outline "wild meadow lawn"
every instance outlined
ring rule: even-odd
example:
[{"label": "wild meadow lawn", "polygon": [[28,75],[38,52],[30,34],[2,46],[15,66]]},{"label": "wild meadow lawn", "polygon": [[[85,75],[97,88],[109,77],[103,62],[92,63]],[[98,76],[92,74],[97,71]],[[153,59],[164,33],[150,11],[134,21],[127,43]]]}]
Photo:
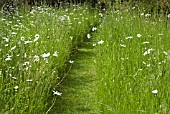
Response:
[{"label": "wild meadow lawn", "polygon": [[[48,112],[57,97],[58,99],[62,93],[57,91],[57,85],[62,78],[60,76],[64,71],[66,64],[70,64],[73,62],[69,59],[73,47],[76,48],[77,43],[82,40],[85,34],[89,32],[91,27],[98,21],[98,15],[97,11],[93,11],[89,8],[85,6],[81,6],[76,5],[69,8],[63,8],[59,9],[51,8],[43,6],[39,7],[33,7],[30,11],[25,8],[12,14],[6,13],[8,14],[1,13],[0,16],[0,82],[0,113],[21,114],[25,113],[34,114],[43,114]],[[58,105],[62,105],[59,102]]]},{"label": "wild meadow lawn", "polygon": [[[170,47],[169,43],[170,29],[170,21],[165,15],[156,15],[156,13],[150,14],[138,7],[128,8],[116,11],[110,10],[105,12],[105,15],[102,14],[85,6],[74,5],[67,8],[56,9],[44,6],[31,8],[24,7],[21,11],[16,11],[12,14],[8,13],[0,13],[0,113],[19,114],[47,114],[52,109],[54,105],[61,105],[61,109],[64,109],[61,103],[55,101],[60,101],[62,93],[58,87],[63,79],[62,75],[67,71],[65,66],[70,65],[75,62],[70,59],[72,52],[84,38],[93,38],[97,42],[93,44],[95,53],[94,64],[91,59],[86,63],[90,64],[94,67],[97,83],[94,87],[96,93],[91,93],[97,96],[98,102],[97,106],[100,113],[109,114],[136,114],[140,113],[153,114],[165,114],[170,113],[170,87],[169,89],[170,83]],[[99,20],[99,15],[103,18],[98,28],[95,27]],[[97,33],[89,34],[91,31],[95,31],[97,29]],[[71,101],[76,101],[76,97],[72,97]],[[88,74],[88,69],[82,71]]]},{"label": "wild meadow lawn", "polygon": [[96,44],[96,71],[98,78],[99,82],[98,87],[98,100],[101,113],[106,114],[136,114],[140,113],[153,114],[166,114],[170,113],[170,82],[170,44],[169,46],[170,40],[169,38],[170,34],[170,20],[166,16],[160,15],[149,14],[141,9],[142,10],[138,10],[135,7],[131,9],[112,11],[107,12],[107,15],[98,29],[97,33],[95,34],[97,42]]}]

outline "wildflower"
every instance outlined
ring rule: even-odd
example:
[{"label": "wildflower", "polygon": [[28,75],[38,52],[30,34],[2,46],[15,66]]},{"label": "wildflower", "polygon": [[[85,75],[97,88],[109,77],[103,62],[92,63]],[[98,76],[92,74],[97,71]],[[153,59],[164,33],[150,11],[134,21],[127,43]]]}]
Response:
[{"label": "wildflower", "polygon": [[142,44],[149,44],[149,42],[145,41],[147,42],[143,42]]},{"label": "wildflower", "polygon": [[164,34],[158,34],[158,36],[162,36]]},{"label": "wildflower", "polygon": [[71,64],[75,62],[71,60],[68,62],[71,63]]},{"label": "wildflower", "polygon": [[27,53],[24,53],[24,58],[27,58]]},{"label": "wildflower", "polygon": [[15,46],[11,48],[11,51],[15,49],[17,47]]},{"label": "wildflower", "polygon": [[87,38],[90,39],[91,37],[91,35],[89,34],[87,34]]},{"label": "wildflower", "polygon": [[29,65],[29,62],[24,62],[23,66]]},{"label": "wildflower", "polygon": [[145,17],[150,17],[152,15],[150,14],[145,14]]},{"label": "wildflower", "polygon": [[14,89],[16,90],[20,87],[17,86],[15,86]]},{"label": "wildflower", "polygon": [[119,45],[122,47],[126,47],[126,45],[122,44]]},{"label": "wildflower", "polygon": [[11,77],[12,79],[17,80],[17,78],[15,77]]},{"label": "wildflower", "polygon": [[151,64],[147,64],[147,67],[150,67]]},{"label": "wildflower", "polygon": [[96,44],[93,44],[93,46],[96,46]]},{"label": "wildflower", "polygon": [[134,8],[136,7],[132,7],[132,10],[136,9]]},{"label": "wildflower", "polygon": [[13,35],[14,35],[18,34],[15,32],[10,33]]},{"label": "wildflower", "polygon": [[70,36],[71,41],[73,38],[73,36]]},{"label": "wildflower", "polygon": [[32,58],[34,58],[34,61],[38,62],[39,60],[39,56],[36,55]]},{"label": "wildflower", "polygon": [[3,18],[0,20],[4,21],[7,20]]},{"label": "wildflower", "polygon": [[61,96],[63,94],[57,91],[53,91],[53,95],[56,95]]},{"label": "wildflower", "polygon": [[58,52],[56,52],[58,51],[54,52],[53,56],[58,57]]},{"label": "wildflower", "polygon": [[141,36],[141,34],[137,34],[137,37],[140,38]]},{"label": "wildflower", "polygon": [[10,44],[5,44],[5,47],[8,47],[9,45]]},{"label": "wildflower", "polygon": [[145,15],[143,14],[145,13],[141,13],[141,16]]},{"label": "wildflower", "polygon": [[149,50],[145,51],[143,55],[146,56],[144,55],[150,54],[151,51],[155,49],[150,48],[152,49],[147,49]]},{"label": "wildflower", "polygon": [[103,44],[104,42],[105,41],[101,40],[97,43],[99,44]]},{"label": "wildflower", "polygon": [[32,41],[25,41],[24,44],[28,44],[33,42]]},{"label": "wildflower", "polygon": [[27,79],[29,80],[25,80],[28,82],[32,82],[32,79]]},{"label": "wildflower", "polygon": [[125,38],[127,39],[132,39],[133,37],[132,36],[128,36],[128,37]]},{"label": "wildflower", "polygon": [[49,51],[47,54],[45,53],[41,55],[43,58],[46,58],[50,56],[50,55]]},{"label": "wildflower", "polygon": [[21,41],[25,41],[25,37],[21,37]]},{"label": "wildflower", "polygon": [[124,60],[124,58],[121,58],[121,60]]},{"label": "wildflower", "polygon": [[5,60],[5,61],[9,61],[13,59],[10,58],[13,57],[8,55],[6,59]]},{"label": "wildflower", "polygon": [[2,38],[6,41],[4,42],[9,42],[9,38]]},{"label": "wildflower", "polygon": [[167,17],[170,18],[170,14],[169,13]]},{"label": "wildflower", "polygon": [[157,94],[158,92],[158,90],[153,90],[152,92],[153,94]]},{"label": "wildflower", "polygon": [[93,26],[92,31],[96,31],[97,29],[98,28],[94,27]]},{"label": "wildflower", "polygon": [[169,54],[165,51],[162,52],[167,56]]},{"label": "wildflower", "polygon": [[34,42],[35,42],[39,39],[39,35],[37,33],[35,36]]},{"label": "wildflower", "polygon": [[146,62],[141,62],[144,64],[146,64]]},{"label": "wildflower", "polygon": [[103,17],[103,14],[101,13],[98,14],[100,15],[98,16]]}]

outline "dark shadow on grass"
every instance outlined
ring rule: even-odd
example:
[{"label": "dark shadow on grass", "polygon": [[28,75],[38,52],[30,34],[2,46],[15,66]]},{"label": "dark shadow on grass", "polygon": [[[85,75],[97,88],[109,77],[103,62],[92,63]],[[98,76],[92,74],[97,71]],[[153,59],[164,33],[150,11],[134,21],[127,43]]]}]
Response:
[{"label": "dark shadow on grass", "polygon": [[94,56],[94,52],[92,44],[94,42],[85,42],[87,43],[83,43],[79,44],[79,47],[76,54],[71,58],[74,62],[69,73],[62,83],[59,86],[59,91],[63,93],[61,97],[58,98],[53,108],[49,113],[50,114],[96,114],[95,111],[95,104],[96,100],[94,90],[94,86],[96,82],[94,68],[94,59],[93,61]]}]

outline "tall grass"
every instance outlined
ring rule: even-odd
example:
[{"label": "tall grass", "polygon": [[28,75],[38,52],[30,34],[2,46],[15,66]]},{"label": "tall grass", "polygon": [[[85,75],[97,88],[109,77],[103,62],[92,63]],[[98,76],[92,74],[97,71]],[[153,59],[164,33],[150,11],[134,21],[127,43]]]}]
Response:
[{"label": "tall grass", "polygon": [[169,47],[170,39],[169,41],[170,31],[169,33],[170,26],[169,21],[166,16],[160,16],[152,14],[148,14],[141,8],[137,10],[137,6],[132,8],[128,7],[123,10],[112,11],[114,10],[108,11],[108,14],[103,21],[98,30],[97,36],[96,57],[96,70],[99,82],[98,87],[98,95],[99,105],[102,113],[107,114],[134,114],[141,113],[152,114],[159,113],[164,114],[170,113],[170,100],[169,96],[170,92],[169,85],[170,77],[170,64],[169,54],[170,46]]},{"label": "tall grass", "polygon": [[69,8],[61,9],[50,8],[45,6],[35,7],[34,6],[30,12],[25,6],[25,8],[12,14],[8,13],[7,14],[1,13],[0,16],[0,82],[0,113],[22,114],[24,113],[37,114],[41,114],[46,113],[52,104],[52,98],[54,102],[56,98],[60,97],[61,93],[57,91],[57,85],[62,77],[59,77],[65,68],[65,64],[72,64],[68,62],[73,47],[76,47],[78,41],[80,41],[83,37],[89,30],[89,27],[93,26],[98,19],[97,12],[91,10],[85,6],[80,7],[77,5]]}]

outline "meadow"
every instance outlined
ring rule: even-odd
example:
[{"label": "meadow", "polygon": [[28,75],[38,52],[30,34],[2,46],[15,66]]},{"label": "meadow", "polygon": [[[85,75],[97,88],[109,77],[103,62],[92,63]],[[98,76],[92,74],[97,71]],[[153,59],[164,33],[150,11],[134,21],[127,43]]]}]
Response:
[{"label": "meadow", "polygon": [[166,114],[170,113],[170,100],[169,96],[170,92],[169,85],[170,77],[170,48],[169,44],[170,28],[169,18],[167,15],[154,13],[146,11],[143,7],[132,7],[128,6],[128,7],[118,10],[109,10],[106,16],[97,32],[94,36],[96,37],[96,61],[95,59],[96,67],[96,71],[98,79],[98,104],[100,108],[101,113],[106,114],[140,114],[144,113],[149,114]]},{"label": "meadow", "polygon": [[36,114],[43,114],[48,112],[55,101],[57,97],[58,99],[62,94],[62,92],[58,91],[57,87],[61,82],[64,78],[63,74],[67,71],[66,66],[71,65],[74,61],[70,60],[70,57],[74,50],[76,50],[77,44],[84,39],[84,35],[92,29],[90,29],[98,20],[98,15],[97,11],[93,11],[89,8],[85,6],[74,5],[68,8],[52,8],[45,6],[41,6],[39,7],[35,6],[31,8],[29,6],[21,7],[19,11],[17,10],[13,10],[13,13],[7,12],[1,12],[0,17],[0,44],[0,109],[0,113],[21,114],[25,113]]},{"label": "meadow", "polygon": [[[97,83],[93,84],[93,90],[96,92],[91,94],[97,96],[97,107],[100,113],[105,114],[136,114],[140,113],[153,114],[165,114],[170,113],[170,97],[169,99],[170,90],[169,85],[170,77],[170,47],[169,43],[170,29],[169,15],[159,14],[146,9],[141,6],[125,4],[116,8],[110,7],[104,11],[100,12],[100,9],[95,10],[86,5],[74,5],[67,7],[55,8],[44,6],[26,6],[22,7],[18,10],[13,10],[13,13],[7,12],[1,12],[0,15],[0,113],[4,114],[47,114],[56,105],[61,105],[63,110],[64,105],[60,101],[61,96],[64,94],[59,85],[63,82],[69,73],[68,65],[71,67],[74,62],[71,58],[83,42],[93,40],[90,45],[94,48],[94,55],[92,54],[94,62],[89,58],[85,63],[89,63],[89,70],[92,64],[92,69]],[[87,68],[85,68],[80,70],[90,78]],[[76,97],[72,97],[72,101],[76,101]],[[90,85],[92,82],[86,82]],[[70,83],[68,79],[66,83]],[[82,57],[74,57],[77,58],[84,58]]]}]

